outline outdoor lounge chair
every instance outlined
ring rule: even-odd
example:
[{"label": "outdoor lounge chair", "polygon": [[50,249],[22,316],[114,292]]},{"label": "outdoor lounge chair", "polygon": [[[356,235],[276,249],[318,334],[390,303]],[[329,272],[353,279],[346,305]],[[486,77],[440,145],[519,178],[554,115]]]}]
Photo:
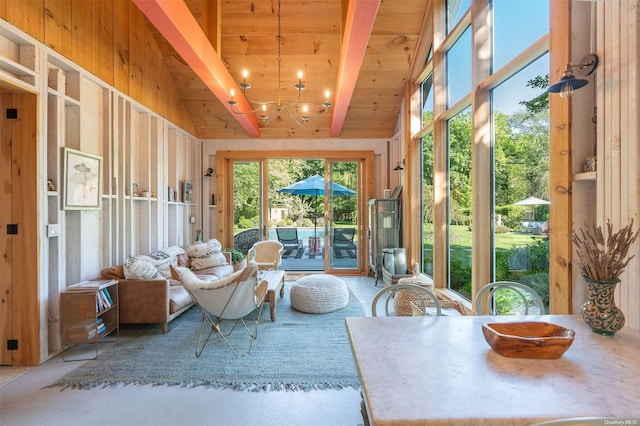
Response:
[{"label": "outdoor lounge chair", "polygon": [[[238,352],[227,338],[240,323],[249,336],[250,340],[248,349],[243,355],[249,354],[254,340],[257,336],[257,330],[261,315],[263,303],[266,295],[268,282],[257,280],[257,265],[252,261],[247,267],[219,280],[209,282],[201,280],[189,269],[185,267],[176,267],[175,270],[183,286],[188,292],[202,313],[202,320],[198,340],[196,346],[196,357],[200,356],[209,339],[214,332],[223,339],[236,356],[240,356]],[[243,318],[257,310],[253,330],[249,330]],[[219,325],[225,320],[236,321],[229,331],[225,334]],[[208,334],[204,337],[206,330],[209,326]]]},{"label": "outdoor lounge chair", "polygon": [[286,256],[291,255],[293,250],[297,251],[296,252],[296,257],[301,257],[303,253],[303,244],[302,240],[298,238],[297,228],[293,227],[288,227],[284,228],[276,228],[276,232],[278,241],[283,245],[283,257],[288,257]]},{"label": "outdoor lounge chair", "polygon": [[333,249],[335,257],[342,257],[341,250],[348,251],[349,257],[355,257],[355,251],[357,250],[357,246],[354,242],[355,228],[334,228],[333,237]]}]

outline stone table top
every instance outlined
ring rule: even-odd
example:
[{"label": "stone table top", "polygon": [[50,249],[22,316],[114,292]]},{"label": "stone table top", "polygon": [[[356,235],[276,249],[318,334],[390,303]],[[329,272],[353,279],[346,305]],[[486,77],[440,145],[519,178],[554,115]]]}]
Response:
[{"label": "stone table top", "polygon": [[[346,318],[346,324],[370,422],[374,426],[395,425],[527,425],[545,420],[575,417],[602,417],[640,419],[640,333],[625,328],[612,337],[601,336],[590,331],[578,315],[545,315],[538,316],[382,317]],[[576,332],[573,344],[560,359],[550,360],[506,358],[493,351],[482,336],[482,324],[491,322],[521,321],[547,321],[572,329]]]}]

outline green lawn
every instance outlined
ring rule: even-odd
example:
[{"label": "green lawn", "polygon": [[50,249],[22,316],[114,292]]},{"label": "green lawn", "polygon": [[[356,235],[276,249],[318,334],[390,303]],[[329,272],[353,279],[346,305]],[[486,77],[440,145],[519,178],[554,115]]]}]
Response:
[{"label": "green lawn", "polygon": [[[467,266],[471,266],[471,259],[472,233],[468,226],[458,225],[451,225],[450,253],[453,259],[458,259]],[[497,251],[505,251],[510,250],[516,247],[528,246],[533,244],[535,240],[540,239],[540,237],[533,237],[529,234],[513,232],[509,233],[496,234],[495,241]],[[424,243],[423,248],[425,252],[425,259],[428,263],[430,256],[432,249],[432,243]]]}]

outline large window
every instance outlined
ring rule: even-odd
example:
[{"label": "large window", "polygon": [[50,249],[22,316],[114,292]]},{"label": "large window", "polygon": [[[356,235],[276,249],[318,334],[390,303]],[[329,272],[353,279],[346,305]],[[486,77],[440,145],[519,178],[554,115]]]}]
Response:
[{"label": "large window", "polygon": [[[548,83],[549,67],[547,53],[540,56],[549,42],[544,37],[549,31],[549,2],[534,0],[491,0],[485,9],[477,7],[472,10],[480,16],[468,16],[471,0],[449,0],[434,3],[433,56],[427,62],[419,82],[422,128],[419,133],[422,156],[422,249],[423,272],[433,271],[436,286],[449,288],[470,299],[480,286],[498,278],[531,283],[545,298],[548,285],[548,242],[544,232],[547,226],[549,193],[548,110],[545,88]],[[514,205],[530,196],[544,200],[534,206]],[[533,283],[534,279],[542,283],[540,287]],[[476,216],[480,223],[472,223]],[[446,34],[443,39],[436,36]]]},{"label": "large window", "polygon": [[446,5],[446,19],[447,33],[449,33],[462,18],[469,8],[471,4],[471,0],[447,0]]},{"label": "large window", "polygon": [[429,76],[422,82],[421,87],[422,109],[422,125],[424,126],[432,122],[433,118],[433,74],[429,74]]},{"label": "large window", "polygon": [[422,145],[422,155],[423,159],[422,164],[422,231],[422,270],[429,275],[433,274],[433,239],[434,209],[434,190],[433,167],[433,136],[431,131],[421,139]]},{"label": "large window", "polygon": [[493,105],[493,152],[494,236],[495,280],[517,281],[533,287],[548,305],[549,283],[548,235],[549,165],[549,119],[546,71],[548,67],[548,55],[544,55],[492,91]]},{"label": "large window", "polygon": [[494,42],[493,69],[498,70],[537,40],[548,32],[549,8],[549,2],[538,0],[492,0],[494,23]]},{"label": "large window", "polygon": [[472,253],[471,234],[472,227],[471,214],[472,202],[471,179],[472,157],[471,109],[468,108],[447,121],[447,137],[449,150],[448,197],[448,236],[447,240],[449,244],[449,287],[470,298],[471,288]]},{"label": "large window", "polygon": [[471,76],[472,65],[471,48],[471,30],[469,26],[446,54],[447,82],[447,92],[448,96],[447,103],[447,107],[451,107],[462,98],[471,92],[472,79]]}]

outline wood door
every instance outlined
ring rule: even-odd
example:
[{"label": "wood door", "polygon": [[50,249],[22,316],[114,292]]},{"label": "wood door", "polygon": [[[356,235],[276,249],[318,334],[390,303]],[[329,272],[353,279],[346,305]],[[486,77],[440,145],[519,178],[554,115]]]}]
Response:
[{"label": "wood door", "polygon": [[7,119],[5,112],[12,104],[12,95],[8,93],[0,93],[0,110],[3,116],[0,120],[0,206],[0,252],[0,297],[0,365],[12,365],[12,352],[7,349],[7,340],[12,339],[12,286],[11,249],[12,240],[7,233],[7,224],[11,223],[12,210],[11,183],[11,125],[12,121]]},{"label": "wood door", "polygon": [[[41,358],[39,286],[38,201],[38,98],[34,93],[13,91],[0,84],[0,187],[0,325],[0,365],[38,365]],[[8,117],[7,109],[16,109],[17,118]],[[14,348],[9,350],[9,339]]]}]

